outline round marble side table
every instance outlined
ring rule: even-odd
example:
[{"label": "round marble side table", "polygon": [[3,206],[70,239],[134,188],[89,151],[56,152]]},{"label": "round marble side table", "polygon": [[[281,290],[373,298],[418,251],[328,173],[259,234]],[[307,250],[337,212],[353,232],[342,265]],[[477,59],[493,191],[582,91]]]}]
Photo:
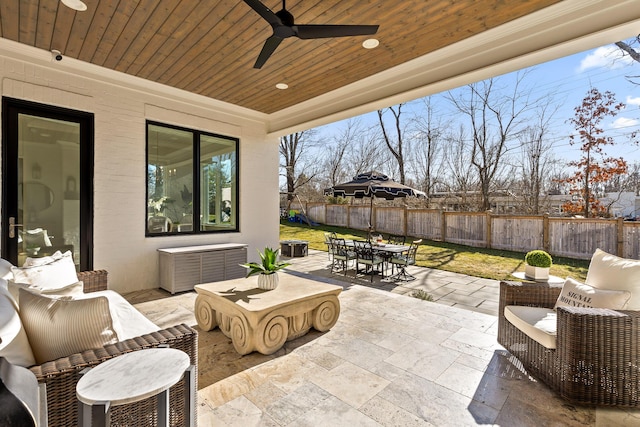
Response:
[{"label": "round marble side table", "polygon": [[195,422],[195,404],[194,400],[195,386],[194,369],[187,354],[180,350],[168,348],[153,348],[126,353],[98,365],[83,375],[77,383],[76,394],[80,402],[79,413],[79,426],[108,426],[110,422],[110,407],[136,402],[158,394],[158,426],[169,426],[169,389],[185,375],[185,387],[186,417],[191,427]]}]

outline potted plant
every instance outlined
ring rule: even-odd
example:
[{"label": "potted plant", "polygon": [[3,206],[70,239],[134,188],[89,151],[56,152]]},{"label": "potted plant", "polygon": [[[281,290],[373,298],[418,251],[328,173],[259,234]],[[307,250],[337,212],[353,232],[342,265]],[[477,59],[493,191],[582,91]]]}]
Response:
[{"label": "potted plant", "polygon": [[277,271],[290,265],[290,263],[279,261],[277,259],[279,250],[266,247],[262,253],[258,251],[261,259],[260,263],[251,262],[241,265],[249,270],[246,277],[249,277],[258,273],[258,286],[260,289],[271,290],[276,288],[278,284],[278,278]]},{"label": "potted plant", "polygon": [[546,251],[540,250],[534,250],[529,252],[525,256],[525,277],[538,281],[545,281],[549,279],[549,270],[552,264],[552,258]]}]

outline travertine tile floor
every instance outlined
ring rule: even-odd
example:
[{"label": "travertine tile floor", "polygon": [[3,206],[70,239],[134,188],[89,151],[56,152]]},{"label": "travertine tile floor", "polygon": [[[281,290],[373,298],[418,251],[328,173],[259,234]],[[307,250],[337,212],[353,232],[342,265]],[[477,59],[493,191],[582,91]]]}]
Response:
[{"label": "travertine tile floor", "polygon": [[[313,331],[299,339],[289,342],[276,354],[266,356],[256,353],[240,357],[219,330],[199,333],[199,426],[454,426],[477,425],[515,426],[589,426],[640,425],[640,411],[576,407],[563,400],[520,370],[518,361],[496,343],[497,317],[484,312],[497,305],[497,283],[465,276],[420,271],[416,281],[400,286],[382,282],[377,277],[372,286],[368,278],[343,281],[344,276],[323,274],[321,264],[326,268],[326,253],[293,260],[292,274],[312,274],[319,279],[343,285],[340,318],[332,330],[323,334]],[[196,324],[193,312],[194,292],[172,296],[162,291],[149,291],[127,296],[138,309],[161,327],[179,323]],[[439,302],[428,302],[402,295],[423,286],[439,296]]]}]

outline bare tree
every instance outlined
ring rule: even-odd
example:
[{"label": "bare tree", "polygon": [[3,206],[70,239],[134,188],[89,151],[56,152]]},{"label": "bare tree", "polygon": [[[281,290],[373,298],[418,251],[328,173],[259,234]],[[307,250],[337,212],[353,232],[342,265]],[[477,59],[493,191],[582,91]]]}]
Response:
[{"label": "bare tree", "polygon": [[[636,50],[635,49],[635,48],[623,41],[619,41],[614,44],[617,46],[627,54],[635,61],[640,63],[640,52]],[[635,39],[636,42],[640,43],[640,35],[638,35]]]},{"label": "bare tree", "polygon": [[[640,45],[640,34],[628,42],[624,41],[619,41],[614,44],[623,52],[623,55],[627,55],[633,60],[640,63],[640,50],[636,49],[635,45]],[[627,79],[631,82],[635,84],[640,84],[633,80],[640,78],[637,74],[636,76],[627,76]]]},{"label": "bare tree", "polygon": [[552,145],[547,140],[550,122],[552,116],[557,110],[556,106],[549,115],[549,104],[548,104],[539,109],[536,122],[531,125],[526,127],[523,132],[518,135],[522,152],[521,179],[522,188],[520,192],[522,198],[524,202],[524,212],[535,214],[539,214],[541,203],[540,197],[545,197],[543,189],[548,167]]},{"label": "bare tree", "polygon": [[636,162],[628,166],[627,173],[622,183],[621,188],[622,191],[630,191],[635,192],[636,196],[640,195],[640,163]]},{"label": "bare tree", "polygon": [[562,160],[552,159],[548,164],[548,170],[546,174],[547,180],[546,184],[548,188],[547,194],[551,195],[564,195],[569,194],[568,185],[564,184],[570,175],[567,166],[566,160]]},{"label": "bare tree", "polygon": [[[400,183],[405,184],[406,176],[405,177],[404,135],[404,131],[401,119],[403,103],[394,106],[383,109],[377,110],[378,117],[383,139],[387,147],[391,154],[397,162]],[[385,125],[384,116],[387,111],[390,112],[393,117],[394,136],[387,129]]]},{"label": "bare tree", "polygon": [[299,188],[310,182],[318,174],[318,168],[314,166],[312,162],[306,162],[306,157],[309,153],[317,144],[315,138],[317,131],[312,129],[284,136],[280,138],[279,150],[281,158],[281,162],[280,166],[284,171],[280,174],[285,177],[286,183],[287,201],[291,201]]},{"label": "bare tree", "polygon": [[437,119],[434,118],[434,109],[430,97],[423,98],[424,104],[424,113],[416,116],[414,120],[415,128],[415,141],[413,153],[413,157],[414,173],[418,181],[420,189],[429,195],[433,192],[438,176],[440,176],[444,164],[442,160],[442,147],[444,140],[443,127],[441,121],[441,117]]},{"label": "bare tree", "polygon": [[438,186],[438,188],[459,200],[458,207],[459,210],[472,210],[474,204],[472,194],[477,188],[477,182],[473,177],[471,161],[470,155],[471,151],[471,143],[466,135],[464,127],[461,124],[457,131],[449,134],[445,137],[446,143],[444,153],[444,161],[448,173]]},{"label": "bare tree", "polygon": [[345,181],[349,178],[348,169],[345,164],[347,159],[347,153],[360,143],[366,136],[366,130],[363,128],[362,123],[359,119],[349,119],[339,133],[332,138],[333,142],[325,148],[323,167],[327,179],[326,186],[330,187]]},{"label": "bare tree", "polygon": [[459,95],[455,96],[450,92],[447,97],[458,111],[466,116],[469,121],[473,144],[471,148],[471,162],[477,173],[482,199],[481,210],[488,210],[490,206],[490,195],[493,188],[494,180],[503,167],[502,158],[505,153],[507,141],[516,136],[524,116],[532,106],[527,91],[523,91],[521,87],[522,82],[527,73],[517,73],[515,83],[508,94],[506,89],[497,87],[498,79],[494,78],[467,86],[468,91],[461,91]]},{"label": "bare tree", "polygon": [[371,128],[361,133],[354,141],[347,153],[346,158],[346,162],[349,167],[345,168],[345,172],[350,178],[360,173],[375,170],[387,173],[384,167],[389,161],[387,150],[380,144],[379,138],[376,128]]}]

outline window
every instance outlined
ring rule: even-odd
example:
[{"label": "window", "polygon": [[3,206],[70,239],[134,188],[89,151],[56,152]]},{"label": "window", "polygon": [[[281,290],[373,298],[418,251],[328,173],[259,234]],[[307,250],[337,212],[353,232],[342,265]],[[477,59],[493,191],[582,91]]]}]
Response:
[{"label": "window", "polygon": [[147,189],[146,236],[188,233],[238,231],[237,163],[238,139],[155,123],[147,122]]}]

